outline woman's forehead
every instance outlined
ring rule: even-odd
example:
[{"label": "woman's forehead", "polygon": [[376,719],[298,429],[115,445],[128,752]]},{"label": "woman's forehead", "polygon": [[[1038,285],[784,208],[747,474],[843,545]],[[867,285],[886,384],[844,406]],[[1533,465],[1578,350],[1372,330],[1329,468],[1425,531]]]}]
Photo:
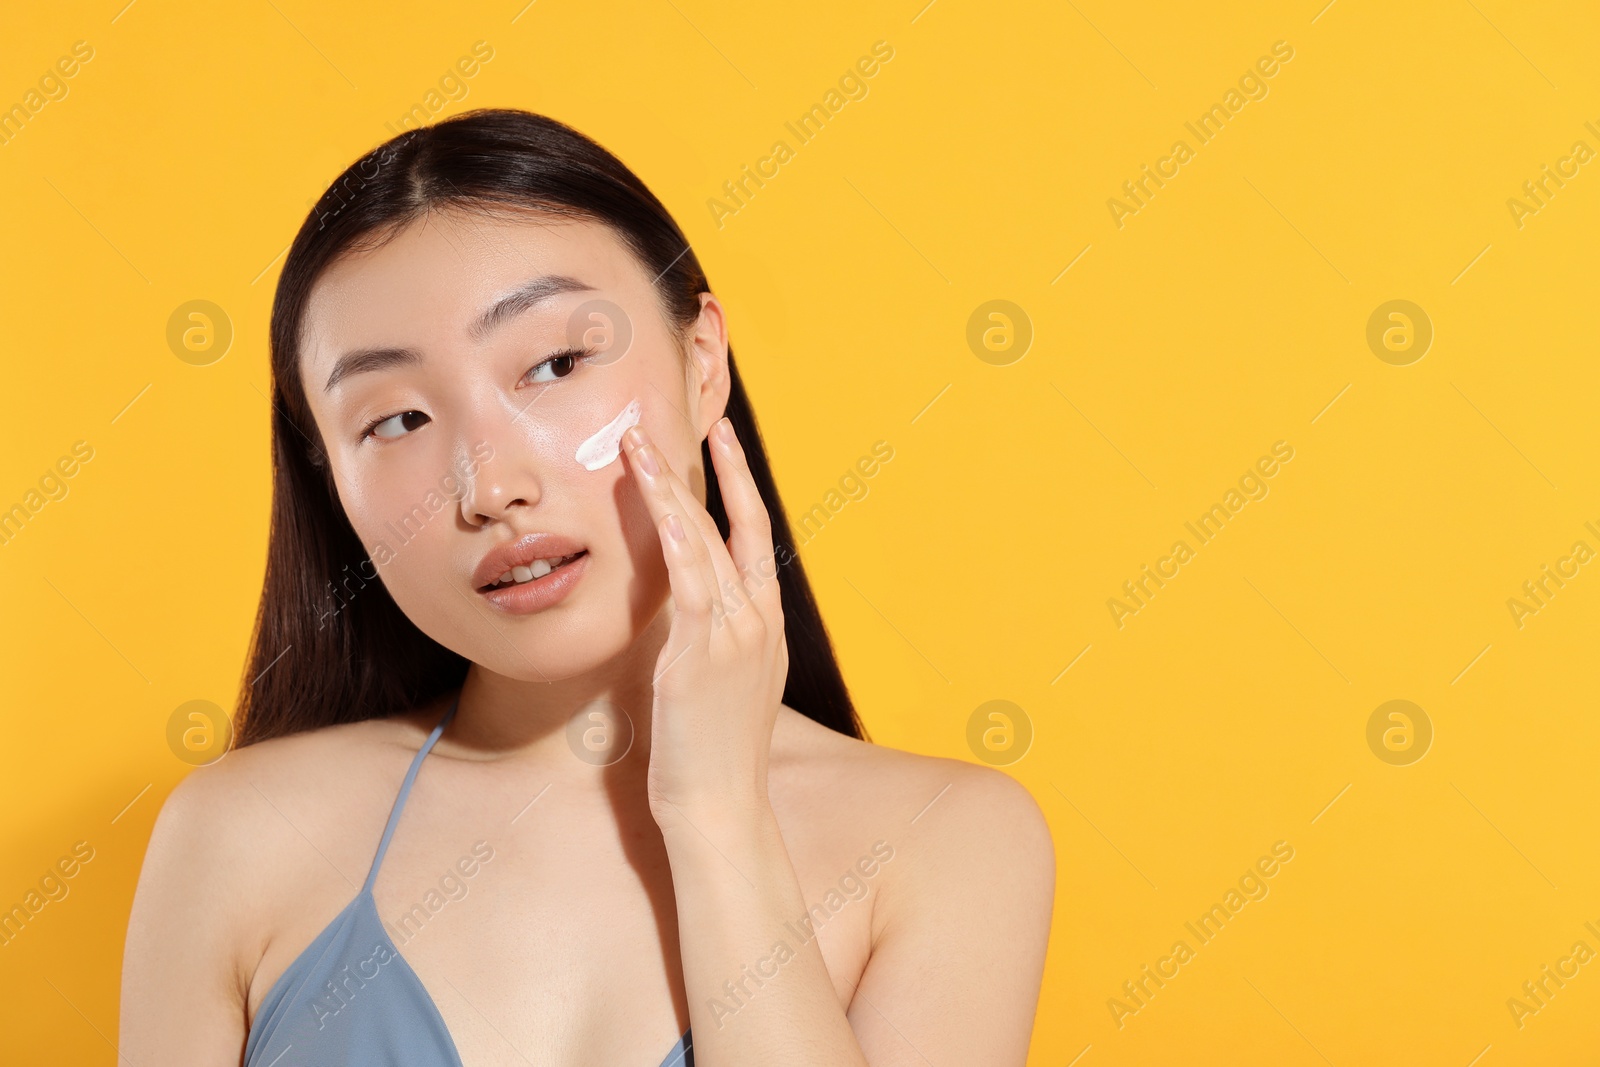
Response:
[{"label": "woman's forehead", "polygon": [[[497,301],[541,278],[571,279],[628,307],[650,296],[650,282],[635,258],[610,227],[594,221],[535,215],[508,217],[450,212],[431,212],[394,233],[376,247],[343,255],[322,272],[309,296],[302,328],[302,361],[310,377],[349,348],[380,344],[459,344],[469,339],[472,328]],[[523,314],[537,315],[537,307]]]}]

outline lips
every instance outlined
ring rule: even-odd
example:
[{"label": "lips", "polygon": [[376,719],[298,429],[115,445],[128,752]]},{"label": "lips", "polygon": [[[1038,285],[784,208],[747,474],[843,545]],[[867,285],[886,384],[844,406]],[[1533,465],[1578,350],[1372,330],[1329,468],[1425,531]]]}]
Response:
[{"label": "lips", "polygon": [[499,582],[502,575],[518,568],[527,568],[537,559],[555,560],[561,557],[586,554],[584,546],[569,538],[554,533],[531,533],[491,549],[475,568],[472,578],[474,588],[481,593],[486,593]]},{"label": "lips", "polygon": [[502,574],[498,582],[479,592],[488,593],[497,590],[526,585],[554,572],[559,571],[567,565],[586,557],[585,551],[554,559],[538,558],[528,567],[518,566]]},{"label": "lips", "polygon": [[585,551],[579,553],[569,562],[531,580],[492,587],[478,592],[488,606],[508,616],[525,616],[549,610],[567,599],[587,572],[589,554]]}]

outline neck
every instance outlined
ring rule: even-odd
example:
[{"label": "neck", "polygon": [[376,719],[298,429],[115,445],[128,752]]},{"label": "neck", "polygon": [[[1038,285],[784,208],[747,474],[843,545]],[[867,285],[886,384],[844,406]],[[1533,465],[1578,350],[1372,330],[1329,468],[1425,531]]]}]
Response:
[{"label": "neck", "polygon": [[581,772],[590,768],[607,768],[609,777],[636,771],[641,778],[648,766],[655,665],[670,630],[672,610],[670,596],[661,610],[620,655],[590,671],[557,680],[522,680],[493,672],[474,662],[469,666],[455,714],[446,732],[455,755],[495,762],[512,761],[555,765],[559,760],[571,763]]}]

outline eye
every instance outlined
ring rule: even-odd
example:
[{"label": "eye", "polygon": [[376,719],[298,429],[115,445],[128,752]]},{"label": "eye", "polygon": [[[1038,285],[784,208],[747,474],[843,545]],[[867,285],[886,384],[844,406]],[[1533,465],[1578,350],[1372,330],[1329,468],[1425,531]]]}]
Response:
[{"label": "eye", "polygon": [[[550,356],[531,368],[526,376],[528,380],[548,382],[569,376],[576,367],[576,360],[593,354],[593,350],[569,349]],[[552,377],[539,378],[537,374],[548,369]]]},{"label": "eye", "polygon": [[393,439],[404,435],[429,420],[424,413],[417,411],[408,411],[377,420],[367,426],[363,433],[364,438],[370,436],[386,439]]}]

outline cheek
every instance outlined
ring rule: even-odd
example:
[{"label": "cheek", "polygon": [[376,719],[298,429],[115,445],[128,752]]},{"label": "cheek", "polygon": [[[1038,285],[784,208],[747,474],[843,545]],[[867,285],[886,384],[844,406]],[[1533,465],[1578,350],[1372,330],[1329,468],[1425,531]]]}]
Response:
[{"label": "cheek", "polygon": [[449,541],[460,512],[459,493],[462,484],[447,465],[442,465],[436,477],[396,465],[353,474],[345,470],[334,478],[342,508],[372,564],[398,603],[410,614],[411,590],[427,588],[449,571],[447,563]]},{"label": "cheek", "polygon": [[[615,395],[595,407],[572,435],[572,447],[566,452],[566,466],[572,473],[564,478],[576,493],[593,502],[592,521],[599,522],[602,509],[620,535],[634,575],[645,580],[645,585],[635,591],[648,601],[658,586],[666,587],[666,565],[656,520],[645,497],[646,490],[630,467],[630,459],[608,448],[630,421],[614,422],[636,398],[640,402],[638,424],[665,458],[675,476],[693,487],[699,460],[697,443],[688,441],[689,431],[684,419],[653,389],[646,387],[636,394]],[[592,463],[607,460],[592,470],[585,469],[583,458]],[[604,497],[587,489],[598,484],[603,489]],[[591,528],[591,533],[598,536],[599,528]]]},{"label": "cheek", "polygon": [[648,505],[641,494],[631,482],[631,476],[625,473],[617,484],[615,493],[622,534],[628,544],[637,569],[646,569],[650,567],[652,559],[658,560],[664,568],[664,560],[655,524]]},{"label": "cheek", "polygon": [[336,473],[335,481],[339,502],[357,536],[370,553],[376,549],[385,515],[394,509],[393,502],[405,495],[396,487],[387,485],[368,477],[353,476],[349,471]]},{"label": "cheek", "polygon": [[635,395],[613,413],[603,416],[597,415],[592,407],[583,420],[575,420],[580,428],[576,431],[581,436],[572,451],[572,460],[588,471],[600,471],[620,461],[621,435],[629,428],[644,421],[642,400]]}]

